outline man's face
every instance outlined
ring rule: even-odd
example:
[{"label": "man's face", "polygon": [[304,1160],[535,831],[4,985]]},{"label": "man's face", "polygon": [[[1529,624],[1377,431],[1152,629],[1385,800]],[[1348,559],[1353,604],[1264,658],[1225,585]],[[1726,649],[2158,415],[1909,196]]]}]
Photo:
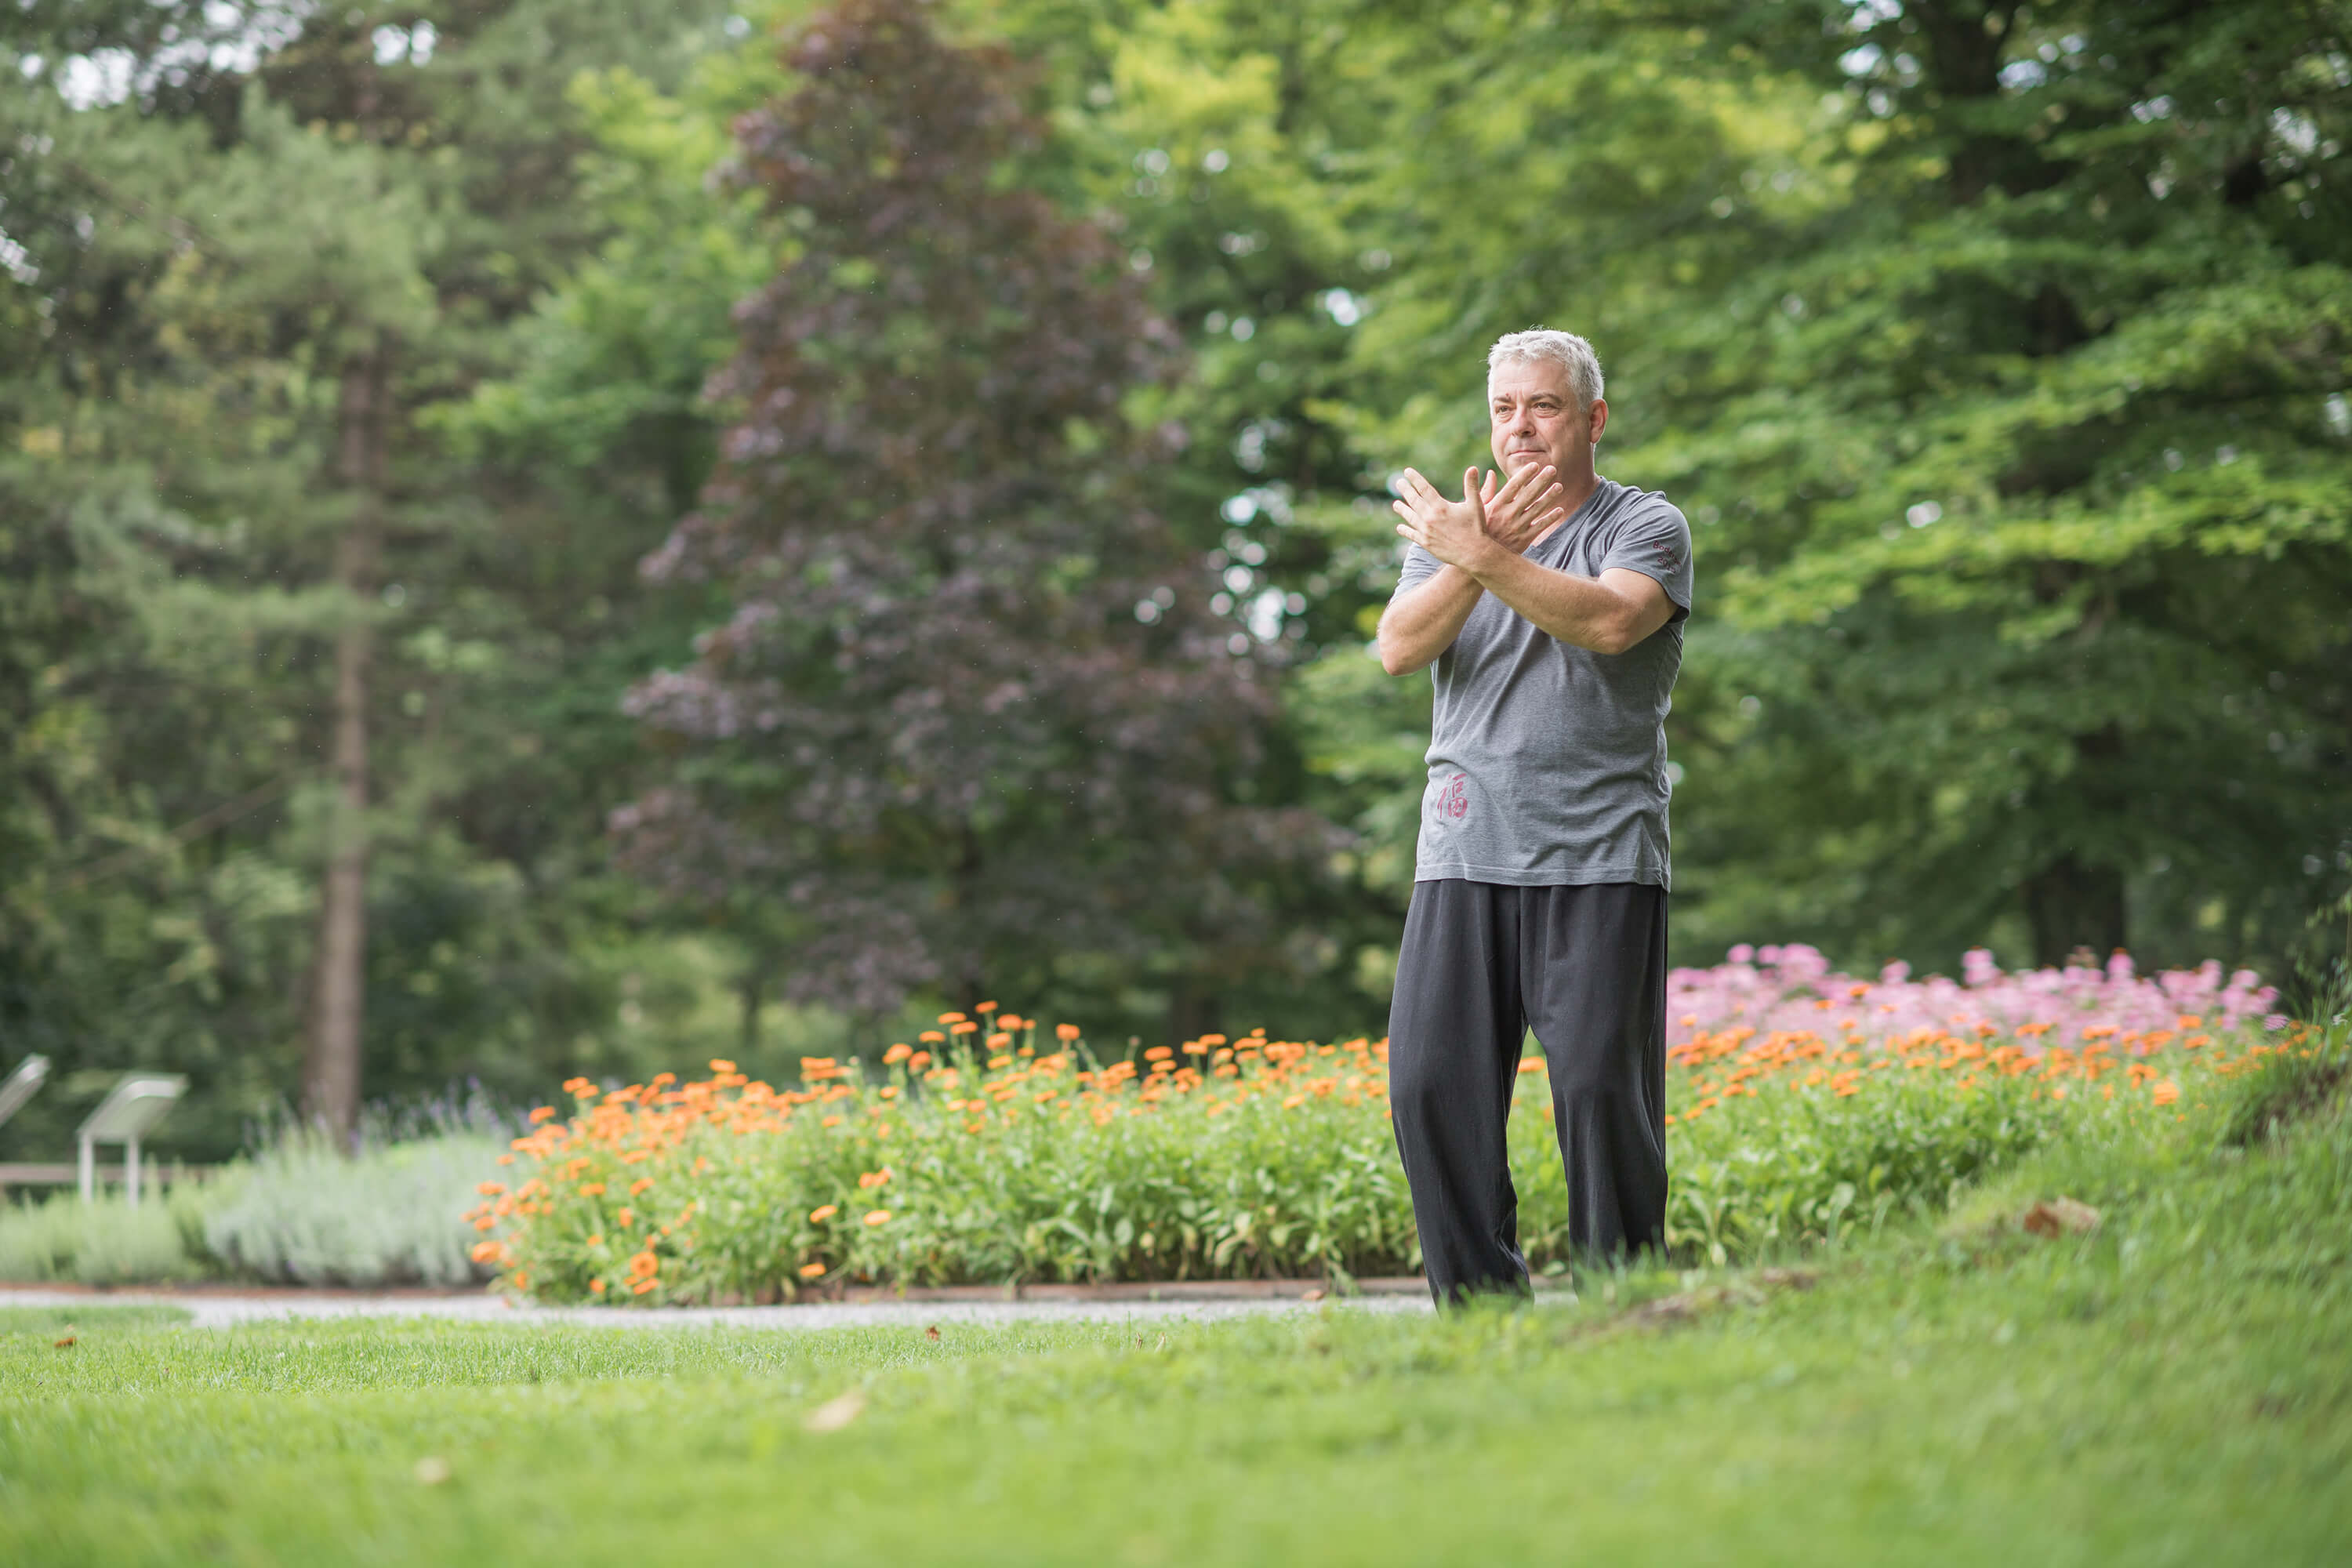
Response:
[{"label": "man's face", "polygon": [[1588,408],[1579,405],[1567,368],[1549,361],[1514,360],[1491,368],[1488,383],[1492,451],[1498,468],[1507,474],[1529,464],[1550,464],[1564,480],[1590,470],[1592,450],[1606,418],[1606,405],[1596,399]]}]

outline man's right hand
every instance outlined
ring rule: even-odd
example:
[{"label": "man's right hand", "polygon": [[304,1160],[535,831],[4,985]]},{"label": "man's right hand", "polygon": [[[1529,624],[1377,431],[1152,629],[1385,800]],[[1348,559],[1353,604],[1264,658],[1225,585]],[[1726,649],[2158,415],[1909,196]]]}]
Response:
[{"label": "man's right hand", "polygon": [[1566,519],[1561,489],[1553,466],[1530,464],[1522,467],[1499,482],[1496,471],[1487,469],[1480,489],[1485,502],[1485,521],[1488,535],[1515,553],[1523,554],[1536,539]]}]

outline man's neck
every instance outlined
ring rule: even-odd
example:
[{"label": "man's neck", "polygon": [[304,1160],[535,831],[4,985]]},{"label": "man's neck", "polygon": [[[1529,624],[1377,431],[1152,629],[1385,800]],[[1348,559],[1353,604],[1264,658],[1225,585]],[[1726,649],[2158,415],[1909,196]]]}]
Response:
[{"label": "man's neck", "polygon": [[1597,492],[1601,479],[1593,467],[1587,467],[1575,478],[1561,480],[1562,494],[1560,503],[1564,510],[1562,519],[1528,543],[1530,549],[1567,524]]}]

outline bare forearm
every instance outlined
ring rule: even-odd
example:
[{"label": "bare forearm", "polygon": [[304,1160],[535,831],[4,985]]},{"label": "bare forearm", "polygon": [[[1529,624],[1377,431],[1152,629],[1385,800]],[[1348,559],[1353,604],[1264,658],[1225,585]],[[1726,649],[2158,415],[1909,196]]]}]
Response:
[{"label": "bare forearm", "polygon": [[1620,654],[1650,634],[1663,618],[1645,614],[1643,605],[1603,582],[1547,568],[1518,555],[1497,552],[1482,562],[1475,581],[1528,621],[1559,640],[1604,654]]},{"label": "bare forearm", "polygon": [[1451,646],[1485,591],[1475,578],[1458,566],[1444,565],[1433,575],[1391,602],[1382,614],[1376,631],[1377,648],[1385,671],[1393,676],[1408,675],[1430,665]]}]

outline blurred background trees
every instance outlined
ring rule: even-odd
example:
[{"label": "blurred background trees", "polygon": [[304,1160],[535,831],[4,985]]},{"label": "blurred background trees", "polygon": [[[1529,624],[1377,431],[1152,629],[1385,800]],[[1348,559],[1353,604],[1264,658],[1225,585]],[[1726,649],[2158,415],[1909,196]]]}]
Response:
[{"label": "blurred background trees", "polygon": [[985,994],[1143,1038],[1247,1023],[1320,1035],[1378,1027],[1410,869],[1428,689],[1382,677],[1361,646],[1394,573],[1386,474],[1479,457],[1484,344],[1538,321],[1594,338],[1615,409],[1602,470],[1671,495],[1694,520],[1702,599],[1675,710],[1677,958],[1707,963],[1736,940],[1810,940],[1845,963],[1949,968],[1976,942],[2014,963],[2127,945],[2146,962],[2247,961],[2280,978],[2342,936],[2305,923],[2352,885],[2352,209],[2342,188],[2352,7],[2071,0],[1628,0],[1610,7],[858,0],[839,10],[506,0],[340,9],[34,0],[0,27],[0,1060],[43,1049],[67,1076],[4,1132],[0,1153],[54,1152],[87,1092],[128,1064],[188,1069],[199,1090],[169,1126],[187,1151],[215,1153],[275,1101],[327,1117],[475,1077],[503,1094],[721,1050],[771,1073]]}]

